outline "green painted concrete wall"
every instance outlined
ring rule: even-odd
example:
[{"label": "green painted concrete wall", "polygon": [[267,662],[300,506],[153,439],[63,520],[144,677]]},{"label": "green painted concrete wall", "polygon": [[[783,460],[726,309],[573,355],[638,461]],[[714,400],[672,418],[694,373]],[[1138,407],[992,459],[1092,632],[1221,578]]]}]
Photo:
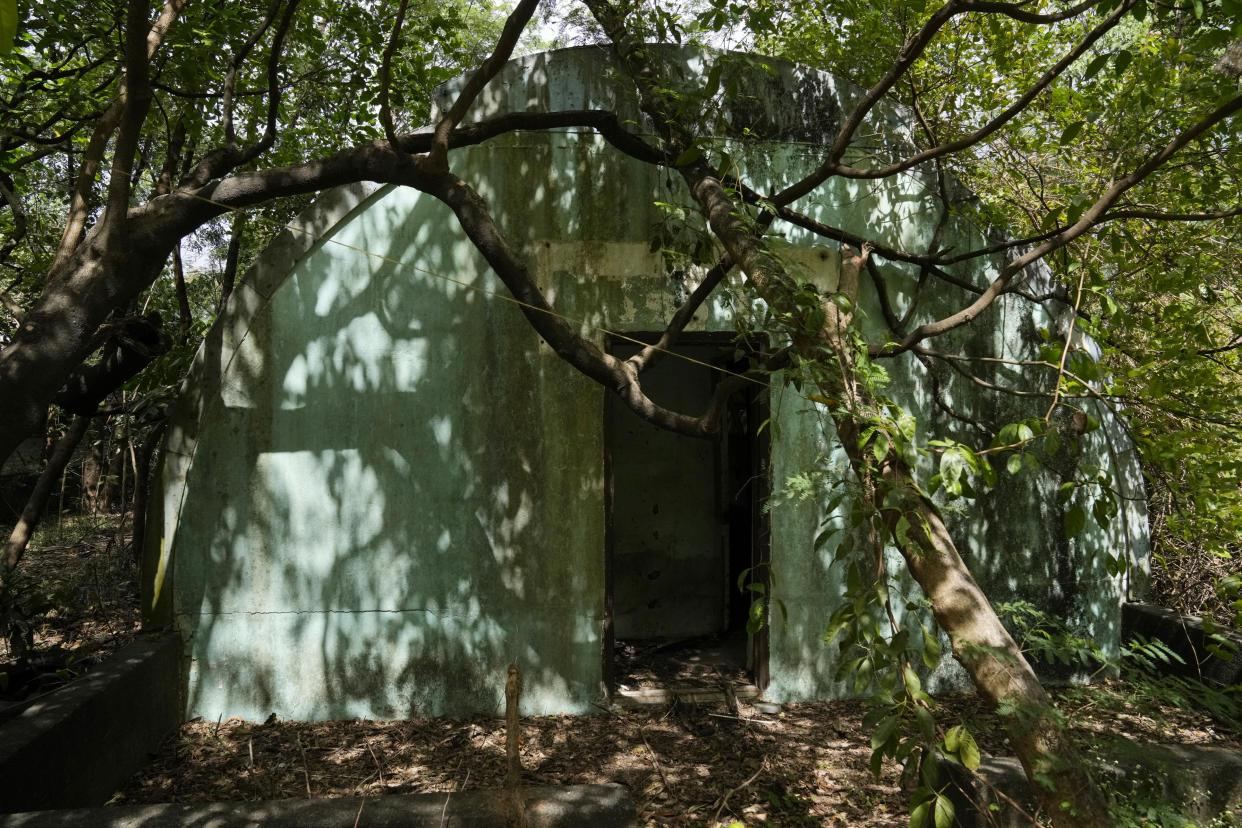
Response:
[{"label": "green painted concrete wall", "polygon": [[[605,511],[602,431],[604,392],[557,359],[532,331],[444,207],[413,190],[356,184],[323,196],[257,261],[205,342],[170,430],[147,554],[145,597],[149,618],[174,624],[187,641],[188,716],[309,719],[462,714],[502,710],[505,667],[512,660],[524,666],[526,713],[585,712],[602,696]],[[515,247],[525,252],[550,300],[587,335],[661,329],[695,277],[668,274],[651,234],[684,232],[656,203],[686,204],[686,196],[672,176],[625,158],[596,136],[569,132],[513,135],[451,155],[453,169],[482,192]],[[1119,471],[1132,502],[1109,534],[1093,529],[1065,541],[1054,494],[1067,470],[1048,469],[1030,481],[1002,485],[954,526],[974,572],[997,597],[1023,595],[1059,611],[1115,649],[1123,582],[1104,573],[1102,549],[1146,559],[1141,480],[1117,423],[1107,423],[1085,441],[1091,460]],[[834,696],[834,650],[821,645],[822,632],[843,588],[830,546],[814,551],[820,504],[779,495],[821,456],[845,468],[830,425],[808,400],[776,381],[769,392],[778,431],[772,445],[771,555],[790,620],[772,629],[769,697],[782,701]],[[743,91],[733,90],[727,117],[783,140],[730,145],[733,155],[757,187],[812,167],[820,153],[814,143],[850,95],[816,73],[781,65],[775,74],[737,71]],[[636,115],[599,49],[572,49],[512,61],[471,113],[477,119],[512,109],[611,106]],[[937,213],[926,182],[912,175],[893,185],[840,182],[801,205],[816,218],[914,249],[929,242]],[[1039,328],[1059,325],[1009,297],[986,318],[952,335],[969,352],[1025,359],[1036,352]],[[839,251],[801,231],[786,228],[780,252],[803,277],[826,289],[835,284]],[[938,430],[961,425],[935,406],[926,373],[905,357],[891,361],[892,393]],[[945,376],[942,393],[955,409],[980,419],[1004,422],[1036,412]],[[716,298],[691,328],[727,332],[756,308],[740,293]],[[899,312],[913,298],[917,274],[885,266]],[[703,75],[709,55],[673,50],[667,56],[690,77]],[[962,672],[947,662],[932,679],[933,687],[962,687]],[[920,301],[916,320],[960,302],[959,294]],[[963,224],[945,240],[961,246],[980,242],[979,231]],[[986,280],[994,261],[957,273]],[[900,114],[888,113],[886,127],[901,135]],[[773,110],[792,91],[795,107]]]}]

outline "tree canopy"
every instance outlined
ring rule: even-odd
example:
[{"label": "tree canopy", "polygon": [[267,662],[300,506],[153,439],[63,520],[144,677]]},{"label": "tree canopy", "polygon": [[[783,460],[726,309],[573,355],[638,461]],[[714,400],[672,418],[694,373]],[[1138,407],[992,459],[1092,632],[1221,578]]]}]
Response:
[{"label": "tree canopy", "polygon": [[[587,127],[681,181],[709,229],[711,268],[664,333],[667,346],[727,271],[736,268],[784,325],[789,341],[761,370],[797,372],[831,418],[869,503],[860,517],[899,551],[983,696],[1008,708],[1014,746],[1058,825],[1105,825],[1104,804],[1060,728],[1047,696],[958,554],[935,499],[966,499],[994,477],[997,457],[1015,474],[1033,451],[1055,454],[1076,399],[1092,396],[1127,414],[1152,480],[1170,488],[1165,550],[1190,543],[1207,555],[1228,556],[1242,527],[1236,409],[1242,342],[1238,268],[1242,11],[1240,0],[1031,0],[695,2],[681,6],[625,0],[548,4],[532,43],[560,33],[610,49],[641,103],[646,124],[625,123],[608,111],[555,112],[472,123],[469,107],[531,26],[538,0],[522,0],[505,20],[490,4],[281,1],[216,4],[130,0],[92,4],[0,1],[0,234],[0,345],[0,459],[44,429],[50,404],[89,414],[105,395],[153,361],[164,386],[177,378],[155,346],[134,346],[125,326],[167,324],[143,314],[150,304],[178,315],[177,339],[193,347],[186,259],[218,268],[218,296],[199,296],[201,315],[226,298],[237,268],[271,233],[269,221],[244,221],[247,213],[281,221],[316,191],[362,179],[414,187],[442,200],[556,353],[657,425],[702,437],[719,429],[718,407],[699,415],[665,410],[645,395],[641,378],[651,354],[618,361],[561,320],[471,184],[453,174],[453,149],[517,130]],[[702,98],[665,78],[649,44],[685,41],[740,47],[809,64],[858,84],[856,101],[835,126],[814,174],[759,192],[701,135]],[[1049,331],[1040,388],[997,387],[995,392],[1040,396],[1048,413],[993,432],[923,444],[873,380],[870,366],[904,353],[987,384],[982,368],[952,351],[952,332],[988,313],[1005,294],[1070,305],[1075,322],[1103,348],[1097,361],[1072,337]],[[882,181],[912,170],[938,180],[944,209],[971,215],[1003,239],[984,249],[895,249],[873,236],[818,224],[798,204],[839,180]],[[829,297],[807,292],[770,249],[768,229],[799,226],[845,247],[840,290]],[[921,287],[964,297],[950,313],[936,316],[893,312],[877,262],[914,267]],[[929,703],[899,656],[887,687],[896,704],[920,721]],[[859,285],[873,281],[884,309],[884,334],[864,337],[855,314]],[[912,143],[877,141],[877,115],[907,112]],[[963,282],[954,266],[986,255],[1002,262],[990,284]],[[1044,260],[1058,281],[1046,294],[1032,293],[1025,273]],[[436,84],[475,65],[457,95],[432,107]],[[959,734],[952,745],[927,738],[919,756],[968,753]],[[1065,508],[1066,534],[1080,530],[1089,509],[1077,500]],[[915,813],[936,813],[941,799],[928,787]],[[1109,520],[1108,497],[1095,497],[1089,519]],[[879,754],[904,744],[890,733],[876,743]],[[952,196],[956,180],[975,197]]]}]

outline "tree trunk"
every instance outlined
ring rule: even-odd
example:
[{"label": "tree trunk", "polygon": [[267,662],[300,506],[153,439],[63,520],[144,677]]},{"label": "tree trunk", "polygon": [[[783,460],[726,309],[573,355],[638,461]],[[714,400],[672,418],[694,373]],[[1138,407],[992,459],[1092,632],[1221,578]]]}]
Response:
[{"label": "tree trunk", "polygon": [[[906,508],[912,526],[927,526],[927,531],[910,531],[914,544],[898,544],[910,571],[931,603],[936,620],[952,640],[954,653],[970,675],[980,694],[992,704],[1008,703],[1001,718],[1041,804],[1059,828],[1097,828],[1114,824],[1103,795],[1092,779],[1039,680],[966,567],[935,508],[919,495]],[[817,327],[810,323],[811,309],[792,301],[790,278],[741,218],[741,213],[704,160],[679,168],[712,229],[767,304],[779,315],[789,319],[794,345],[808,359],[825,365],[820,382],[823,395],[835,401],[832,412],[840,439],[857,479],[866,479],[873,469],[870,445],[858,445],[866,415],[879,407],[865,386],[857,381],[851,315],[829,301],[822,302],[823,323]],[[888,488],[917,492],[909,471],[892,449],[877,467]],[[854,300],[865,257],[851,260],[843,253],[839,290]],[[892,534],[903,513],[884,510]],[[883,490],[875,507],[883,508]]]},{"label": "tree trunk", "polygon": [[48,500],[79,442],[85,434],[91,418],[79,415],[75,417],[65,435],[58,441],[25,506],[22,513],[7,542],[3,564],[4,582],[20,561],[42,514]]},{"label": "tree trunk", "polygon": [[105,435],[105,422],[101,422],[93,431],[93,442],[90,446],[81,463],[79,506],[83,513],[93,516],[97,516],[103,513],[101,506],[103,495],[103,483],[106,476]]}]

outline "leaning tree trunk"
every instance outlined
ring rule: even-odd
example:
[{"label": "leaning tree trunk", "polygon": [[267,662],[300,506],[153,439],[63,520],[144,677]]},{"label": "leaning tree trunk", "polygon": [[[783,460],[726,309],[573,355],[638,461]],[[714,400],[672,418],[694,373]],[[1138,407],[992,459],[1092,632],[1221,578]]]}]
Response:
[{"label": "leaning tree trunk", "polygon": [[[1040,803],[1057,827],[1097,828],[1114,824],[1103,795],[1090,775],[1044,688],[964,563],[937,510],[918,492],[910,471],[892,448],[876,466],[868,444],[859,445],[867,414],[880,409],[864,384],[855,381],[854,344],[850,335],[852,316],[828,301],[821,305],[825,321],[815,334],[805,334],[808,311],[791,301],[783,271],[742,224],[726,192],[706,168],[683,171],[714,230],[767,303],[779,312],[791,315],[795,347],[832,365],[821,380],[823,395],[833,401],[832,413],[843,448],[858,479],[866,479],[876,470],[884,482],[874,505],[881,510],[909,570],[931,604],[935,619],[951,640],[954,654],[970,675],[980,695],[994,706],[1006,702],[1001,718]],[[853,301],[857,298],[858,277],[865,259],[843,257],[839,290]],[[886,507],[883,492],[909,492],[900,508]],[[897,540],[896,526],[904,515],[911,527],[902,543]]]},{"label": "leaning tree trunk", "polygon": [[[918,530],[905,533],[906,543],[898,545],[911,573],[931,603],[936,620],[952,641],[955,655],[969,673],[980,694],[993,704],[1008,702],[1001,717],[1040,802],[1058,827],[1095,828],[1114,824],[1106,804],[1034,672],[967,569],[934,507],[920,495],[902,506]],[[857,382],[851,314],[827,300],[817,309],[794,301],[797,286],[770,252],[703,156],[682,165],[673,161],[694,145],[694,136],[678,123],[676,102],[660,83],[659,73],[626,30],[624,15],[605,0],[585,1],[613,43],[619,58],[638,90],[641,108],[653,119],[670,163],[682,177],[715,236],[770,309],[787,321],[794,348],[805,358],[832,368],[822,372],[823,394],[834,401],[832,412],[841,442],[859,479],[867,479],[871,470],[878,470],[887,486],[916,491],[909,471],[891,449],[877,467],[872,465],[869,446],[858,446],[866,414],[877,407],[865,385]],[[859,273],[866,259],[843,257],[839,291],[856,300]],[[883,511],[893,535],[902,512]]]},{"label": "leaning tree trunk", "polygon": [[57,482],[90,424],[91,417],[78,415],[74,419],[63,437],[58,441],[23,510],[7,541],[3,561],[3,577],[0,582],[7,582],[9,574],[18,565]]}]

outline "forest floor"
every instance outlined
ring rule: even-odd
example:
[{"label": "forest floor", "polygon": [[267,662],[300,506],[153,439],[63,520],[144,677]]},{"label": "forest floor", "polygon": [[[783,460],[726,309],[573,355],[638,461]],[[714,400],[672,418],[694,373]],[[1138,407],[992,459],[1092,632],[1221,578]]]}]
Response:
[{"label": "forest floor", "polygon": [[[735,717],[723,704],[681,705],[653,711],[605,710],[590,716],[535,716],[522,719],[521,755],[526,785],[621,783],[631,791],[645,826],[903,826],[908,823],[906,795],[899,786],[899,766],[888,764],[876,780],[869,771],[870,733],[861,723],[867,708],[858,700],[786,705],[781,713],[768,716],[742,701]],[[167,740],[157,757],[113,799],[124,804],[353,796],[452,791],[502,786],[505,770],[505,724],[496,716],[460,720],[344,721],[317,723],[188,722]],[[43,532],[21,565],[23,614],[49,667],[26,693],[38,696],[71,679],[131,640],[138,631],[135,571],[115,519],[75,518]],[[1059,705],[1085,746],[1122,735],[1138,742],[1226,745],[1242,751],[1242,735],[1203,714],[1161,702],[1156,694],[1132,684],[1109,682],[1059,691]],[[941,727],[967,722],[985,755],[1011,754],[995,720],[972,695],[938,698]],[[0,717],[23,704],[0,694]],[[0,674],[10,665],[5,642],[0,642]]]},{"label": "forest floor", "polygon": [[[0,635],[0,719],[14,715],[36,698],[54,690],[81,675],[135,638],[140,628],[136,564],[129,555],[128,528],[117,515],[50,518],[47,525],[41,527],[13,575],[7,594],[0,594],[0,620],[4,620],[4,635]],[[34,647],[22,658],[14,651],[8,635],[11,630],[30,637]]]},{"label": "forest floor", "polygon": [[[660,711],[605,711],[589,716],[535,716],[522,719],[521,754],[526,785],[619,783],[631,790],[645,826],[900,826],[909,820],[896,764],[886,764],[878,781],[869,772],[870,732],[862,726],[865,705],[855,700],[786,705],[780,714],[767,716],[742,702],[735,718],[722,705],[678,706]],[[115,803],[204,802],[221,800],[367,796],[386,794],[455,791],[502,786],[506,770],[504,720],[481,717],[463,720],[425,719],[385,722],[189,722],[167,741],[158,757],[115,798]],[[1135,741],[1222,745],[1242,750],[1242,738],[1206,716],[1146,700],[1137,703],[1128,686],[1115,682],[1061,691],[1060,704],[1084,744],[1122,735]],[[1011,755],[994,717],[971,695],[938,698],[943,727],[967,721],[985,754]]]}]

